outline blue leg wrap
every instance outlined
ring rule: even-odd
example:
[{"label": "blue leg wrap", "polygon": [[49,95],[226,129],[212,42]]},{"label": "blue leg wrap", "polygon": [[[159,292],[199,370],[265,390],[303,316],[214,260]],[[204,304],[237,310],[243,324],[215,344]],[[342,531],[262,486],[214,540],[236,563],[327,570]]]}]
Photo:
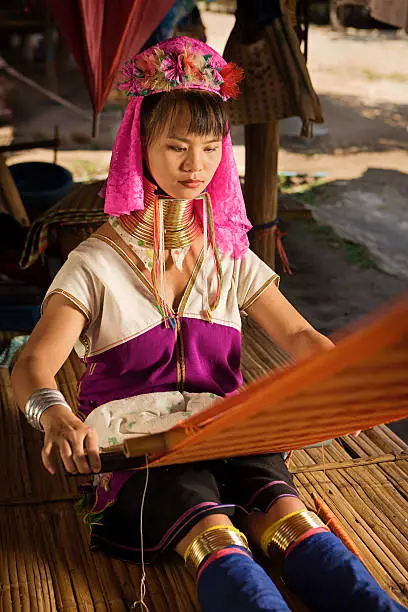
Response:
[{"label": "blue leg wrap", "polygon": [[202,612],[289,612],[290,610],[277,588],[263,569],[248,554],[240,554],[237,549],[232,549],[231,553],[214,559],[203,569],[198,578],[198,596]]},{"label": "blue leg wrap", "polygon": [[315,612],[395,612],[407,609],[393,600],[379,585],[358,559],[344,545],[334,534],[327,532],[312,535],[301,542],[290,551],[285,561],[284,568],[284,579],[289,588]]}]

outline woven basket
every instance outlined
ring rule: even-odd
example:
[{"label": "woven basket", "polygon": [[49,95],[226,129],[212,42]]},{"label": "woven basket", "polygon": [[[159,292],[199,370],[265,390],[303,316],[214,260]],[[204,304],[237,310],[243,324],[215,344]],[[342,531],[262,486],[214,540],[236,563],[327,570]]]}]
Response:
[{"label": "woven basket", "polygon": [[294,30],[285,15],[275,19],[268,25],[259,30],[256,40],[247,42],[243,27],[238,23],[234,27],[227,42],[224,52],[224,58],[228,61],[232,61],[244,68],[245,78],[241,87],[241,96],[229,103],[230,123],[248,125],[279,120],[293,116],[299,116],[305,122],[324,122],[319,100],[313,88],[304,59]]}]

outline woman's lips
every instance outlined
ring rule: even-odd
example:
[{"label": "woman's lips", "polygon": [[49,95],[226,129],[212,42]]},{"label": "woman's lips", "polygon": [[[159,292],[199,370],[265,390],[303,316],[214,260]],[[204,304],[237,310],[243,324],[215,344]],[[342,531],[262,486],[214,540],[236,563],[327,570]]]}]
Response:
[{"label": "woman's lips", "polygon": [[189,180],[185,181],[179,181],[180,185],[181,184],[185,187],[193,189],[200,187],[202,185],[203,181],[197,180]]}]

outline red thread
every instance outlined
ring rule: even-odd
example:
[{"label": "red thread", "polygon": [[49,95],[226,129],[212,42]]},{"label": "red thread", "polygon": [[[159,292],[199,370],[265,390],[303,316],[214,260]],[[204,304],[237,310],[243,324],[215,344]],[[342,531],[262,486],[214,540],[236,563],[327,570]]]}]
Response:
[{"label": "red thread", "polygon": [[362,561],[360,553],[349,536],[346,533],[336,517],[325,503],[315,495],[313,497],[318,516],[325,522],[327,526],[330,524],[330,529],[356,557]]},{"label": "red thread", "polygon": [[326,491],[327,479],[325,463],[325,455],[324,442],[322,442],[322,447],[321,445],[322,451],[322,455],[323,475],[323,501],[327,500],[326,499]]},{"label": "red thread", "polygon": [[287,234],[282,232],[277,228],[275,228],[276,249],[277,249],[282,265],[283,271],[289,275],[292,275],[292,271],[290,265],[286,252],[283,245],[282,238]]}]

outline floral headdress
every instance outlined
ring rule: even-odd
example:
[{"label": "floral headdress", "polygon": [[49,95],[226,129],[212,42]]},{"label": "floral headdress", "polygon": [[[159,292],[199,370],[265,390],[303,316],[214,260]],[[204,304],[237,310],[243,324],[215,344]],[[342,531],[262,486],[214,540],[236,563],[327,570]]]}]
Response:
[{"label": "floral headdress", "polygon": [[[244,73],[236,64],[227,63],[215,50],[200,41],[186,37],[178,37],[163,42],[138,54],[126,64],[123,71],[124,80],[119,87],[131,97],[117,135],[112,154],[108,178],[104,192],[106,213],[113,216],[128,214],[135,210],[142,210],[144,206],[142,147],[140,132],[140,120],[141,106],[145,96],[175,90],[201,90],[215,93],[225,100],[238,95],[238,85]],[[243,256],[248,248],[247,233],[251,227],[247,217],[238,173],[233,152],[230,134],[223,139],[222,159],[207,189],[212,201],[215,239],[221,253],[230,253],[236,258]],[[197,214],[202,218],[202,211],[198,205]]]},{"label": "floral headdress", "polygon": [[218,93],[225,101],[231,98],[236,98],[239,94],[239,83],[243,78],[243,69],[232,63],[225,64],[221,67],[213,52],[204,54],[193,50],[191,44],[187,44],[181,52],[170,52],[163,48],[156,47],[126,63],[123,72],[126,80],[120,84],[119,88],[131,96],[144,96],[160,92],[183,88],[190,89],[195,88]]}]

